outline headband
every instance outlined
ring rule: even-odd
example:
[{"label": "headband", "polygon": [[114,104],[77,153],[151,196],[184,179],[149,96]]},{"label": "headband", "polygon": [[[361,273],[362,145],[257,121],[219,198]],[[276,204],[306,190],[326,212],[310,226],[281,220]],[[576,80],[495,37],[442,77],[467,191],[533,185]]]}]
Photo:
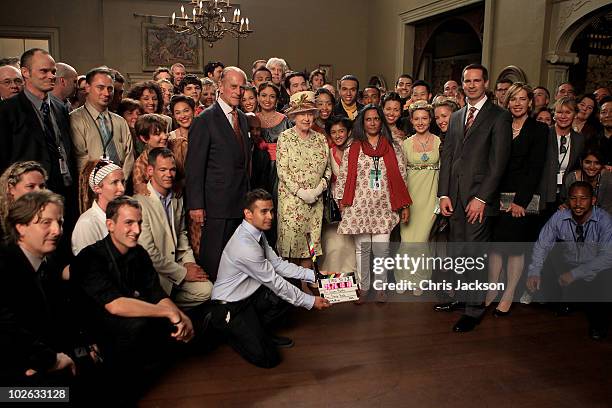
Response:
[{"label": "headband", "polygon": [[[93,190],[94,186],[98,185],[103,181],[105,177],[111,173],[116,170],[122,170],[122,168],[111,162],[104,162],[100,161],[96,166],[91,173],[88,180],[90,188]],[[103,163],[102,167],[98,167]]]}]

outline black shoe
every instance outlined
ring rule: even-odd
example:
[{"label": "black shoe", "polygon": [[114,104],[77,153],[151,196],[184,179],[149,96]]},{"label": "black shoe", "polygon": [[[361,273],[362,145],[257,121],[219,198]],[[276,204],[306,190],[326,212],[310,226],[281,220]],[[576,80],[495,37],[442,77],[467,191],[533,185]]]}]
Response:
[{"label": "black shoe", "polygon": [[452,302],[440,303],[434,305],[434,310],[440,312],[450,312],[461,309],[465,307],[465,302],[453,301]]},{"label": "black shoe", "polygon": [[605,339],[607,336],[607,330],[593,327],[589,327],[589,335],[592,340],[596,340],[597,341]]},{"label": "black shoe", "polygon": [[286,337],[278,336],[270,336],[270,338],[272,342],[276,347],[283,348],[290,348],[294,346],[294,343],[292,339]]},{"label": "black shoe", "polygon": [[463,315],[457,322],[453,327],[453,331],[459,333],[472,331],[480,321],[477,318],[465,315]]},{"label": "black shoe", "polygon": [[495,308],[492,314],[496,317],[504,317],[509,315],[510,314],[510,310],[509,310],[505,312],[498,310],[500,309]]}]

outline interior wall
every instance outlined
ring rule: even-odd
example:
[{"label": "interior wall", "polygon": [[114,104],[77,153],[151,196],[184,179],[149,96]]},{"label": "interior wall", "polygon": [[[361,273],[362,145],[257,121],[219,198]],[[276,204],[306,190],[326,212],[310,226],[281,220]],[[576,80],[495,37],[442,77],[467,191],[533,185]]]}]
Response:
[{"label": "interior wall", "polygon": [[[365,81],[367,50],[367,24],[368,0],[311,0],[307,2],[297,2],[282,0],[240,0],[242,14],[248,16],[255,31],[249,38],[240,40],[239,47],[236,39],[226,38],[217,42],[212,49],[204,45],[204,63],[210,60],[219,60],[229,64],[237,64],[250,75],[252,60],[276,56],[285,58],[293,69],[312,69],[321,64],[332,65],[336,79],[347,73],[353,73]],[[179,1],[153,0],[46,0],[43,11],[40,2],[24,2],[7,13],[0,14],[0,26],[26,27],[30,26],[55,27],[59,29],[61,60],[73,65],[80,73],[94,66],[105,64],[125,73],[138,73],[142,72],[141,37],[141,24],[146,19],[134,17],[133,13],[170,15],[181,7]]]}]

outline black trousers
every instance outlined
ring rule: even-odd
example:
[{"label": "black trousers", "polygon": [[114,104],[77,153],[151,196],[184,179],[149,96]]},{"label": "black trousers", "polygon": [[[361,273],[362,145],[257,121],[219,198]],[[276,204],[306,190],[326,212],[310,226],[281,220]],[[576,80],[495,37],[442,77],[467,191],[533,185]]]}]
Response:
[{"label": "black trousers", "polygon": [[[462,204],[460,199],[458,199],[453,212],[449,219],[449,242],[453,244],[453,249],[449,251],[451,256],[456,257],[475,257],[482,256],[486,251],[492,236],[491,221],[490,217],[484,216],[481,223],[477,221],[473,224],[469,223],[466,215],[465,208]],[[466,302],[465,315],[477,318],[479,318],[485,313],[484,303],[486,291],[471,290],[471,291],[455,294],[455,298]],[[464,282],[487,281],[487,267],[480,271],[476,270],[472,270],[460,275],[454,274],[454,279],[453,286],[457,279]],[[462,246],[461,243],[482,243],[482,245],[476,245]]]},{"label": "black trousers", "polygon": [[226,342],[246,360],[259,367],[266,368],[272,368],[280,363],[280,356],[276,346],[272,343],[269,331],[283,320],[292,306],[277,296],[267,288],[262,286],[249,297],[241,301],[224,304],[216,304],[213,314],[213,325],[222,335]]},{"label": "black trousers", "polygon": [[211,282],[216,280],[219,265],[222,253],[225,246],[237,228],[242,223],[242,218],[223,219],[207,218],[204,226],[202,232],[199,258],[205,272],[209,275]]}]

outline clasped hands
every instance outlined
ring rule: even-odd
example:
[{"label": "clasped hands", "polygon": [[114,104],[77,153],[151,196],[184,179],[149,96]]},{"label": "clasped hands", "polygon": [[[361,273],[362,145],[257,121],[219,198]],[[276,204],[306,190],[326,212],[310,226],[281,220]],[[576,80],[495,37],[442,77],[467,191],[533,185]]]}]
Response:
[{"label": "clasped hands", "polygon": [[321,179],[320,183],[315,188],[311,189],[305,189],[301,188],[295,193],[299,198],[307,204],[311,204],[315,203],[320,195],[325,191],[327,187],[327,183],[325,179]]}]

